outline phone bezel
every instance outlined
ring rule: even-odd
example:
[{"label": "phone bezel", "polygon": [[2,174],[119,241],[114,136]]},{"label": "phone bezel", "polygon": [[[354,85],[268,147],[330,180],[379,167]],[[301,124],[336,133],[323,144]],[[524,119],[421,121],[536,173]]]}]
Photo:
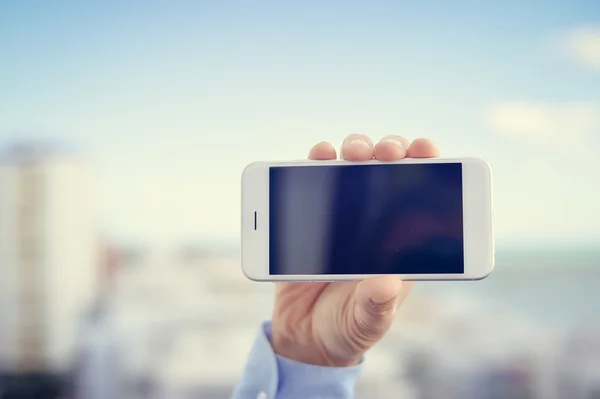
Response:
[{"label": "phone bezel", "polygon": [[[375,276],[375,274],[361,275],[314,275],[269,275],[269,167],[279,167],[306,166],[304,167],[359,165],[367,166],[382,163],[375,160],[363,162],[333,161],[305,161],[267,162],[255,162],[245,168],[242,175],[242,210],[241,231],[242,269],[247,278],[256,281],[340,281],[357,280]],[[408,158],[391,164],[440,163],[461,163],[463,180],[463,211],[465,272],[460,274],[414,274],[396,275],[405,280],[480,280],[488,276],[494,268],[494,243],[492,209],[492,182],[491,169],[486,162],[478,158]]]}]

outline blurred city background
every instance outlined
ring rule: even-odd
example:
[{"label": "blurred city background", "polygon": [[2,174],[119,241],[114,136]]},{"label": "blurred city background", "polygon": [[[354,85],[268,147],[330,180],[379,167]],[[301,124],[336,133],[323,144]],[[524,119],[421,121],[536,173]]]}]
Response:
[{"label": "blurred city background", "polygon": [[249,161],[304,158],[313,144],[326,139],[338,145],[347,134],[360,131],[376,139],[391,133],[435,139],[444,156],[480,156],[493,166],[497,255],[495,272],[483,282],[419,283],[401,311],[391,333],[369,353],[357,392],[357,399],[600,399],[600,28],[600,2],[593,0],[472,1],[280,2],[203,1],[145,2],[9,1],[0,1],[0,398],[123,399],[154,398],[228,398],[239,377],[260,322],[269,318],[274,285],[251,283],[242,276],[239,259],[240,173]]}]

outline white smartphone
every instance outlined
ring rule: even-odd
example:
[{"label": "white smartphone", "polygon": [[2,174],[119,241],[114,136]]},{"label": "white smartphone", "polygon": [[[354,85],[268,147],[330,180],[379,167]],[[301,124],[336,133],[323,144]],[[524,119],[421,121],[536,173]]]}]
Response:
[{"label": "white smartphone", "polygon": [[258,162],[247,165],[242,176],[242,269],[247,278],[256,281],[334,281],[362,279],[376,275],[396,275],[403,280],[479,280],[488,276],[494,268],[494,246],[492,216],[491,170],[486,162],[476,158],[438,159],[408,159],[387,163],[376,161],[359,162],[333,161]]}]

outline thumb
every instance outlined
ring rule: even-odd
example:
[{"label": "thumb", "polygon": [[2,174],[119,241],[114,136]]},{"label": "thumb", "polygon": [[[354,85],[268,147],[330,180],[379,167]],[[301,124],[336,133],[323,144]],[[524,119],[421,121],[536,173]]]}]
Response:
[{"label": "thumb", "polygon": [[357,284],[355,291],[355,311],[356,333],[360,335],[359,339],[368,341],[373,344],[382,337],[392,324],[394,314],[398,305],[405,297],[403,282],[394,276],[378,276],[372,278],[366,279]]}]

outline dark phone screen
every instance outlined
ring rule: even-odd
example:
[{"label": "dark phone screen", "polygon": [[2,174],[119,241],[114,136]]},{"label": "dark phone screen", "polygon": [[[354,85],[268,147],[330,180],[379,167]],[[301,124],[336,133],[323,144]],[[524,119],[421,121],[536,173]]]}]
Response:
[{"label": "dark phone screen", "polygon": [[336,166],[299,166],[271,167],[269,171],[269,270],[271,275],[348,274],[464,274],[462,163],[418,164],[391,164]]}]

